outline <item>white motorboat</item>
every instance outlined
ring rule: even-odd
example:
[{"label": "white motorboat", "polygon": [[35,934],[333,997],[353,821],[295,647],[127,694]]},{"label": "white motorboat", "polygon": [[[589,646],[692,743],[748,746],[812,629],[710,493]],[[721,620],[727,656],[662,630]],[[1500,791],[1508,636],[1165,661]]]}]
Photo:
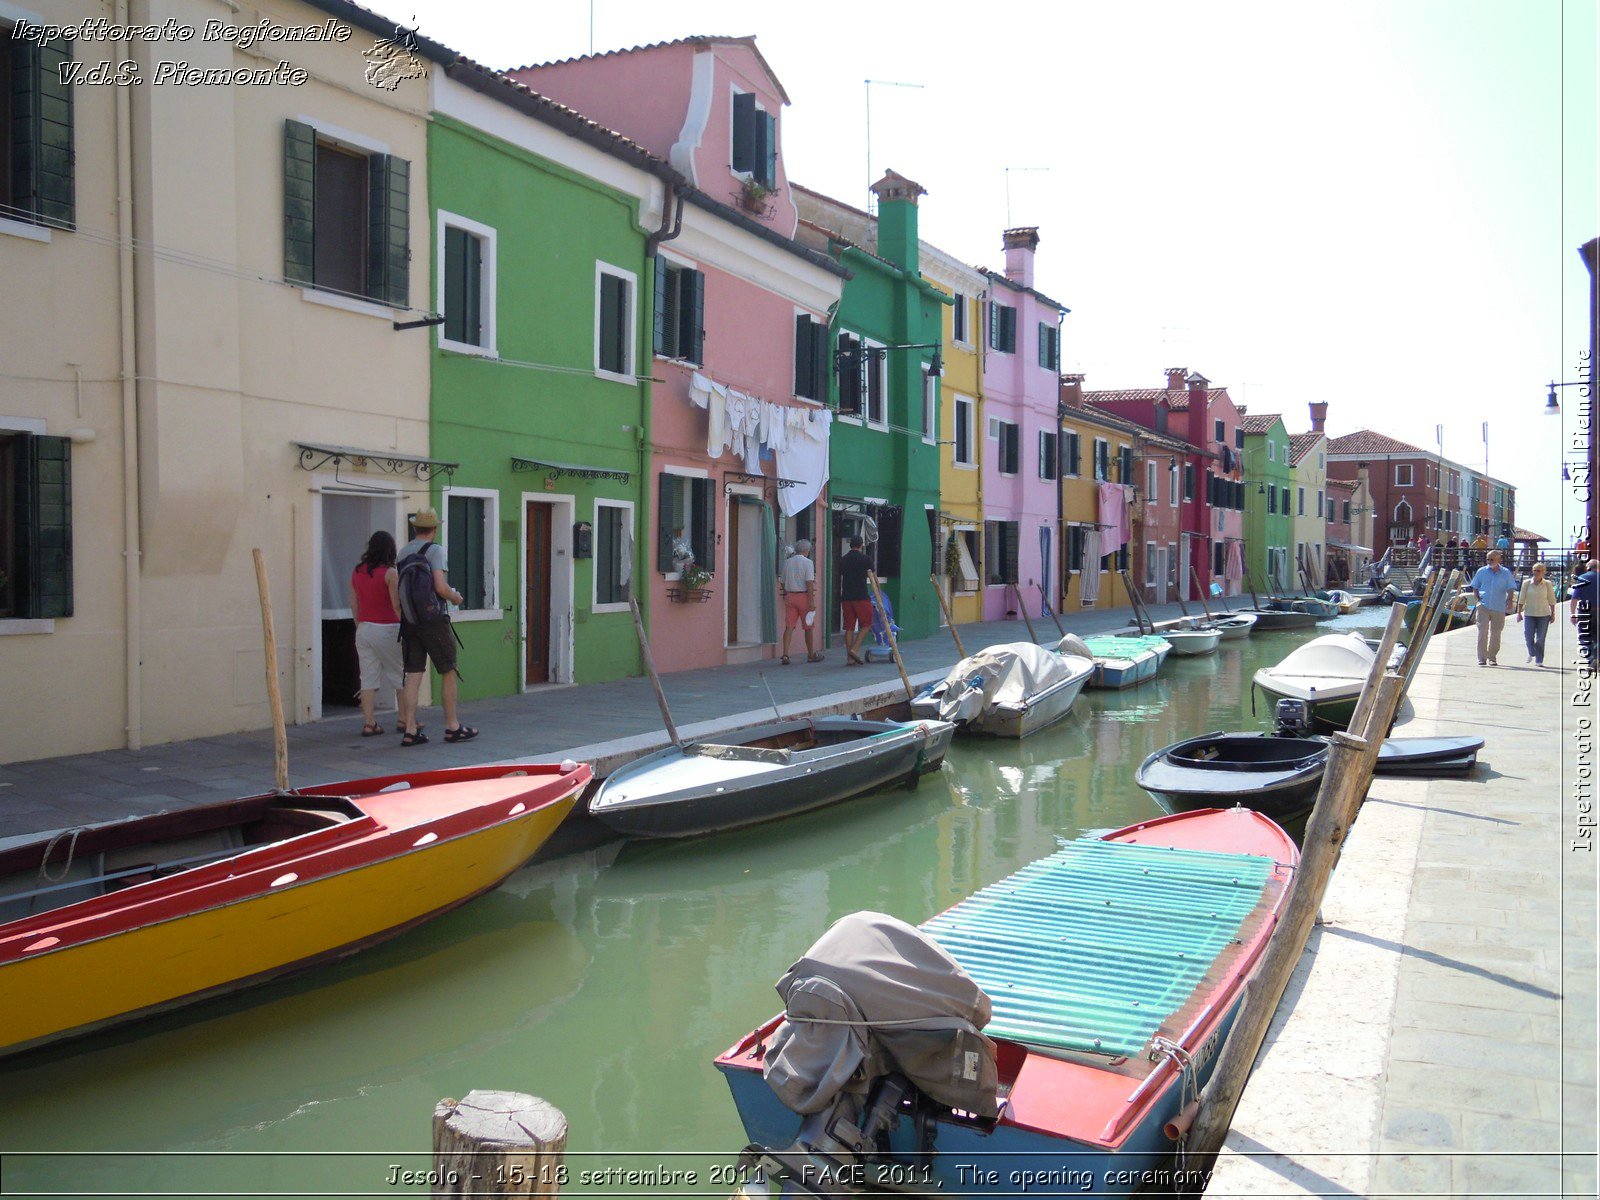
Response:
[{"label": "white motorboat", "polygon": [[1093,660],[1079,655],[1062,654],[1028,642],[994,645],[959,662],[943,680],[927,688],[910,702],[913,717],[950,721],[966,732],[1009,738],[1023,738],[1065,717],[1095,669]]},{"label": "white motorboat", "polygon": [[1253,683],[1275,703],[1281,699],[1294,699],[1305,703],[1314,728],[1320,731],[1345,729],[1353,713],[1356,701],[1371,671],[1375,656],[1374,645],[1358,633],[1323,635],[1305,643],[1273,667],[1261,668],[1255,674]]},{"label": "white motorboat", "polygon": [[1226,612],[1213,619],[1212,626],[1220,631],[1222,640],[1235,640],[1249,637],[1255,627],[1257,619],[1253,613],[1241,611],[1239,612]]},{"label": "white motorboat", "polygon": [[1222,636],[1222,631],[1214,627],[1202,626],[1192,628],[1175,628],[1164,630],[1161,635],[1171,644],[1171,653],[1175,656],[1196,656],[1214,653]]}]

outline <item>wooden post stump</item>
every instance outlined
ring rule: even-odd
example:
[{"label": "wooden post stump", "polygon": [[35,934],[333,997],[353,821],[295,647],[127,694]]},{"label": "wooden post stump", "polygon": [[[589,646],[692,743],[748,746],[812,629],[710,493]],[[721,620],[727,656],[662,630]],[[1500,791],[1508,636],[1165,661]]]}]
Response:
[{"label": "wooden post stump", "polygon": [[569,1124],[561,1111],[542,1099],[517,1092],[474,1090],[461,1100],[443,1099],[435,1107],[433,1119],[433,1179],[431,1196],[436,1200],[460,1197],[557,1198],[567,1173],[563,1162]]}]

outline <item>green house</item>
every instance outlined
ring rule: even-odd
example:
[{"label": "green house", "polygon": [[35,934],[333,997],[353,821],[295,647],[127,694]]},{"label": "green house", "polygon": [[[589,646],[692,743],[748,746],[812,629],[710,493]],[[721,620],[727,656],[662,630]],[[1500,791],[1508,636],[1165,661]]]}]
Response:
[{"label": "green house", "polygon": [[928,637],[940,627],[939,603],[930,581],[939,504],[938,361],[942,308],[951,299],[920,277],[917,198],[926,190],[891,170],[872,188],[880,204],[875,217],[799,186],[794,189],[801,220],[800,240],[829,250],[850,273],[832,327],[835,366],[831,396],[837,411],[831,438],[829,486],[833,523],[826,559],[832,628],[839,622],[835,567],[853,533],[863,532],[903,637]]},{"label": "green house", "polygon": [[1243,415],[1240,425],[1244,443],[1242,453],[1245,489],[1245,549],[1247,569],[1257,589],[1276,591],[1299,588],[1300,584],[1292,553],[1294,508],[1291,484],[1290,440],[1280,414]]},{"label": "green house", "polygon": [[666,168],[628,143],[488,71],[462,65],[441,83],[429,133],[428,192],[433,213],[434,307],[444,322],[432,330],[431,446],[434,459],[459,464],[436,494],[452,582],[467,598],[453,618],[459,638],[463,697],[510,695],[544,683],[587,683],[638,674],[642,663],[627,602],[627,587],[645,568],[651,540],[638,532],[649,386],[651,269],[644,212],[660,202]]}]

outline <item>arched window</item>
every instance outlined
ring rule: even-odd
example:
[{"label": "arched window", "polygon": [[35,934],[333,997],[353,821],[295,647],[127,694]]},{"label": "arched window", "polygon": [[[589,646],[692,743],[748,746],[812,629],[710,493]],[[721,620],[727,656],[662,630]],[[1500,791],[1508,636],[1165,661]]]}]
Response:
[{"label": "arched window", "polygon": [[1396,506],[1394,512],[1394,522],[1397,524],[1410,524],[1412,520],[1412,510],[1409,504],[1405,500],[1401,500]]}]

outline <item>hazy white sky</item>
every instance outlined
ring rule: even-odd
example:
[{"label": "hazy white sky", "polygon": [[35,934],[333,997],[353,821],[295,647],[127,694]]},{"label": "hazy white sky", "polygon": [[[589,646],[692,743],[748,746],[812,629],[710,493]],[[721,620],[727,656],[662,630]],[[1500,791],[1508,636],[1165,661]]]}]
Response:
[{"label": "hazy white sky", "polygon": [[1329,401],[1331,434],[1372,427],[1431,450],[1441,422],[1446,456],[1482,466],[1481,422],[1489,422],[1489,472],[1519,486],[1519,523],[1557,539],[1581,517],[1560,486],[1562,442],[1576,429],[1578,389],[1564,389],[1562,423],[1542,417],[1547,380],[1575,380],[1579,350],[1587,347],[1587,281],[1575,248],[1597,234],[1597,0],[1104,0],[911,6],[816,0],[788,7],[710,0],[673,4],[618,0],[531,5],[490,0],[377,0],[377,6],[493,67],[585,54],[605,50],[693,34],[754,35],[794,102],[782,120],[790,178],[859,204],[868,180],[864,79],[922,84],[872,88],[872,170],[892,167],[924,184],[923,236],[970,262],[999,267],[1010,174],[1010,222],[1041,227],[1037,286],[1066,304],[1065,369],[1087,372],[1089,388],[1157,386],[1167,365],[1198,369],[1256,412],[1283,412],[1291,433],[1309,428],[1308,402]]}]

